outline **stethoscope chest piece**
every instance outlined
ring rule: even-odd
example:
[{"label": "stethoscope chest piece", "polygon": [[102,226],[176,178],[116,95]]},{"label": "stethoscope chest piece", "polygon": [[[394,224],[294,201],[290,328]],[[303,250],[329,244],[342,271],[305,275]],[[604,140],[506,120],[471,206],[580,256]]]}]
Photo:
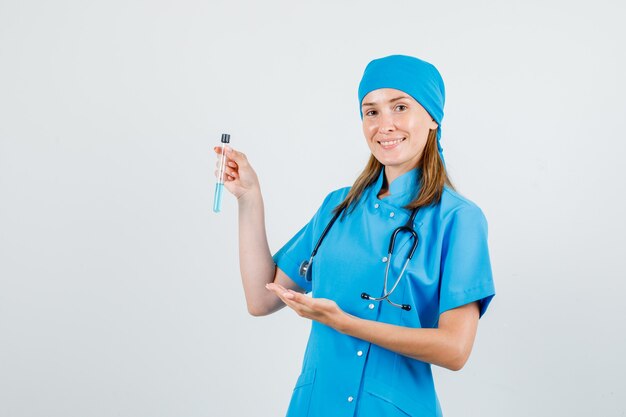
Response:
[{"label": "stethoscope chest piece", "polygon": [[299,268],[299,272],[300,276],[304,277],[306,281],[311,282],[312,280],[312,273],[310,272],[310,268],[312,261],[313,256],[311,259],[302,261]]}]

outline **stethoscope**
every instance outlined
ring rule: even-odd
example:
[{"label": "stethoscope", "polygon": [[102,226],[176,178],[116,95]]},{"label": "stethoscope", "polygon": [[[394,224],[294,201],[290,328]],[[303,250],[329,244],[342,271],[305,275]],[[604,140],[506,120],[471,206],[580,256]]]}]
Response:
[{"label": "stethoscope", "polygon": [[[384,289],[382,297],[373,297],[365,292],[361,293],[361,298],[366,300],[379,301],[385,300],[394,306],[401,308],[406,311],[411,311],[411,306],[407,304],[397,304],[389,299],[390,295],[394,292],[406,270],[408,264],[414,254],[418,244],[419,239],[417,233],[413,227],[414,220],[419,208],[414,208],[406,224],[395,229],[391,236],[389,246],[384,279]],[[413,240],[411,248],[403,267],[392,288],[388,292],[388,275],[397,235],[402,232],[406,232],[410,233]],[[298,271],[300,275],[310,282],[312,281],[311,265],[321,244],[329,231],[343,210],[338,210],[323,231],[312,252],[309,260],[303,260]]]}]

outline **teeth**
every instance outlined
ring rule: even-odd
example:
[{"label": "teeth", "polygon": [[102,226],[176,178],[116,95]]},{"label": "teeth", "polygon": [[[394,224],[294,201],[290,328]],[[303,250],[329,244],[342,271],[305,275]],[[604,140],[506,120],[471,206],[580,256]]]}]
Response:
[{"label": "teeth", "polygon": [[384,146],[389,146],[394,145],[401,142],[404,138],[402,138],[398,139],[389,141],[380,141],[379,143]]}]

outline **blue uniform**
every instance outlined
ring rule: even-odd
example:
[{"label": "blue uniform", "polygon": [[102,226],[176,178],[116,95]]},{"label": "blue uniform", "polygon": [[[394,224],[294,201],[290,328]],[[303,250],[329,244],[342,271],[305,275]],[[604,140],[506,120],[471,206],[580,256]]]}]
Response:
[{"label": "blue uniform", "polygon": [[[484,215],[476,205],[446,187],[439,204],[419,209],[413,225],[419,237],[418,247],[398,286],[389,298],[396,303],[412,305],[408,312],[383,301],[379,302],[362,299],[360,295],[365,292],[375,297],[382,296],[389,239],[394,229],[405,224],[411,212],[403,207],[413,200],[419,187],[420,170],[416,169],[397,178],[389,186],[390,195],[380,200],[377,196],[383,182],[383,171],[376,183],[366,189],[354,210],[333,225],[312,263],[312,282],[308,282],[298,274],[302,260],[308,260],[315,244],[333,215],[332,211],[347,195],[349,188],[340,189],[329,194],[311,221],[274,255],[274,261],[293,281],[317,298],[333,299],[343,311],[360,318],[414,328],[437,328],[440,313],[479,300],[481,317],[495,293],[487,245],[487,225]],[[436,396],[430,364],[404,356],[366,341],[343,334],[321,323],[313,321],[302,369],[295,387],[287,415],[291,417],[368,416],[441,416],[441,410]],[[410,245],[409,233],[400,233],[397,238],[389,274],[388,289],[393,285],[404,264]]]}]

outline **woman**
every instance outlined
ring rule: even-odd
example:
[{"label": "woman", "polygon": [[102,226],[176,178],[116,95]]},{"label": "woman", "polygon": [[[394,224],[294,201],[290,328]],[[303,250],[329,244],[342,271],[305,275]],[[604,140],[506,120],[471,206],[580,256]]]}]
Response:
[{"label": "woman", "polygon": [[[417,58],[396,55],[375,60],[368,64],[359,87],[359,98],[365,138],[372,154],[366,168],[353,185],[330,193],[312,219],[272,259],[266,238],[262,197],[256,175],[243,154],[229,148],[225,185],[238,199],[240,232],[239,236],[241,273],[249,312],[254,316],[270,314],[287,305],[301,316],[313,320],[301,374],[296,383],[287,416],[442,416],[431,373],[431,363],[453,370],[461,369],[469,357],[479,320],[495,293],[488,254],[486,220],[477,206],[454,191],[447,176],[439,142],[444,102],[444,82],[434,66]],[[332,218],[336,222],[330,226],[315,256],[310,256]],[[393,232],[396,238],[393,253],[389,253],[389,243]],[[303,295],[311,290],[314,298]]]}]

